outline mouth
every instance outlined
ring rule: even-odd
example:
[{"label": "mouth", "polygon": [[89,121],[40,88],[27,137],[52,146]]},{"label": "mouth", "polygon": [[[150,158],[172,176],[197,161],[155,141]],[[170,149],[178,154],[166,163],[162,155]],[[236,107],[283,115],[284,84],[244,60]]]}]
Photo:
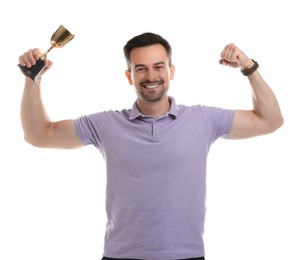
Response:
[{"label": "mouth", "polygon": [[162,85],[163,82],[161,81],[159,82],[145,83],[143,83],[140,85],[144,88],[149,89],[154,89]]}]

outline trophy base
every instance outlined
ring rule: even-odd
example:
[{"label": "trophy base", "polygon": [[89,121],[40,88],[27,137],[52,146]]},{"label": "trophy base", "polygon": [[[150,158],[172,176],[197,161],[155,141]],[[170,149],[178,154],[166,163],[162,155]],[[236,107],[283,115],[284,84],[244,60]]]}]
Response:
[{"label": "trophy base", "polygon": [[19,64],[18,65],[21,70],[25,75],[29,77],[35,82],[37,77],[42,71],[45,67],[45,61],[41,58],[38,60],[37,60],[36,64],[28,68]]}]

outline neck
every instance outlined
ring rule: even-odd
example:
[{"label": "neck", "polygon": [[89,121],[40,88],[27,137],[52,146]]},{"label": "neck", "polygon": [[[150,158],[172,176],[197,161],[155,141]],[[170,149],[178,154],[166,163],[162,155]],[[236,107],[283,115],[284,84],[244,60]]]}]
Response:
[{"label": "neck", "polygon": [[149,116],[153,118],[158,118],[162,115],[169,111],[171,104],[167,95],[165,95],[160,101],[152,102],[146,101],[139,98],[137,100],[137,105],[140,112],[144,115]]}]

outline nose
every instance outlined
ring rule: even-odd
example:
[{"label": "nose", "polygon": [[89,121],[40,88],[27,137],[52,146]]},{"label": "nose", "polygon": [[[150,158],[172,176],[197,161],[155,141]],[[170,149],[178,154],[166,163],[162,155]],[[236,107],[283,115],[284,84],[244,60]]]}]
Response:
[{"label": "nose", "polygon": [[148,69],[146,75],[146,79],[152,82],[157,80],[158,78],[158,72],[156,70],[152,69]]}]

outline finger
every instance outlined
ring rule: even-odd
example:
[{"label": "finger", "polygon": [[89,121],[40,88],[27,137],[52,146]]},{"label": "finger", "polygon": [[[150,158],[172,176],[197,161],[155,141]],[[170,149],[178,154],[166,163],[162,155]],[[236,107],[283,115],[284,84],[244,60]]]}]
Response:
[{"label": "finger", "polygon": [[20,56],[19,59],[19,64],[22,66],[26,66],[26,64],[23,58],[23,56]]},{"label": "finger", "polygon": [[20,56],[19,61],[22,66],[30,67],[36,63],[36,60],[32,52],[32,49],[29,50],[22,55]]},{"label": "finger", "polygon": [[226,46],[221,54],[221,58],[229,62],[237,62],[238,60],[238,50],[236,46],[232,43],[227,45]]},{"label": "finger", "polygon": [[224,59],[220,59],[219,62],[219,64],[224,65],[228,65],[228,62]]},{"label": "finger", "polygon": [[37,60],[41,57],[42,53],[40,49],[36,48],[34,50],[33,48],[32,54],[35,60]]},{"label": "finger", "polygon": [[19,61],[22,66],[31,67],[32,64],[35,64],[35,60],[32,55],[32,51],[31,49],[29,50],[22,55],[20,56]]},{"label": "finger", "polygon": [[24,52],[24,54],[19,57],[19,62],[22,66],[31,67],[31,66],[36,64],[36,61],[40,58],[41,52],[38,48],[34,48],[36,49],[30,49],[26,52]]},{"label": "finger", "polygon": [[222,59],[228,59],[230,55],[231,49],[231,44],[227,44],[229,45],[226,45],[220,56],[221,56]]},{"label": "finger", "polygon": [[50,68],[52,65],[52,61],[48,60],[45,60],[45,64],[46,68]]}]

